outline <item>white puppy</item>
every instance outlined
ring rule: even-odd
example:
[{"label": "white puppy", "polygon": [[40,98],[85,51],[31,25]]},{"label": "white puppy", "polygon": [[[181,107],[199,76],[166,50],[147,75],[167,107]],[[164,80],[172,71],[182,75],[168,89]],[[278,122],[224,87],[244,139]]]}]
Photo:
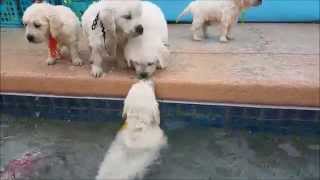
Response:
[{"label": "white puppy", "polygon": [[82,26],[84,30],[85,36],[88,37],[89,44],[90,50],[90,60],[93,64],[92,63],[91,74],[95,77],[99,77],[103,74],[102,63],[103,59],[107,57],[116,57],[119,64],[125,65],[125,60],[123,56],[123,48],[127,41],[129,39],[143,34],[143,27],[140,23],[141,9],[141,2],[136,0],[126,1],[106,1],[93,2],[84,13],[82,17]]},{"label": "white puppy", "polygon": [[71,9],[64,6],[56,6],[43,2],[38,3],[36,2],[26,9],[23,16],[23,22],[26,28],[26,32],[25,35],[27,40],[31,43],[37,43],[48,42],[49,48],[49,54],[47,60],[48,65],[54,64],[56,59],[60,58],[59,54],[63,48],[63,50],[68,50],[71,57],[72,63],[75,65],[82,65],[82,61],[79,56],[78,47],[79,35],[81,32],[81,28],[80,23],[78,19]]},{"label": "white puppy", "polygon": [[257,6],[261,4],[263,0],[198,0],[190,3],[184,11],[178,16],[177,21],[183,16],[190,12],[191,12],[193,16],[193,20],[191,30],[193,34],[193,39],[199,41],[207,37],[207,27],[213,23],[220,23],[221,29],[220,42],[226,42],[232,39],[230,30],[232,25],[236,24],[241,13],[241,11],[252,6]]},{"label": "white puppy", "polygon": [[126,45],[124,51],[127,62],[129,67],[134,66],[137,74],[142,78],[146,78],[152,75],[156,68],[166,68],[170,54],[168,47],[168,30],[166,20],[160,8],[154,4],[146,1],[142,3],[142,14],[140,19],[141,23],[144,28],[144,33],[137,37],[130,39]]},{"label": "white puppy", "polygon": [[100,166],[96,180],[125,180],[139,178],[143,178],[148,168],[159,156],[160,150],[167,145],[167,138],[159,126],[160,122],[160,118],[158,106],[154,91],[153,82],[144,80],[142,80],[132,86],[124,102],[123,116],[125,119],[125,124],[121,130],[118,133],[105,156],[104,160]]}]

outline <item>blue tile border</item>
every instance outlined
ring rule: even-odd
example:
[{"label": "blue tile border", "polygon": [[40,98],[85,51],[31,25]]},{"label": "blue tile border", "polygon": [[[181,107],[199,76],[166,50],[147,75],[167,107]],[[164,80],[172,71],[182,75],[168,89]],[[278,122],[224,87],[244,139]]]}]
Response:
[{"label": "blue tile border", "polygon": [[[300,134],[320,134],[320,110],[314,109],[305,110],[303,109],[286,109],[268,108],[260,106],[254,107],[246,107],[226,105],[198,104],[189,104],[173,102],[160,102],[160,111],[163,127],[169,129],[177,129],[185,127],[200,126],[219,127],[235,129],[247,129],[253,132],[258,131],[269,131],[287,134],[287,133]],[[120,121],[123,104],[123,100],[119,99],[106,99],[72,98],[48,96],[8,95],[0,94],[0,101],[1,113],[8,114],[17,117],[38,118],[73,121],[104,121],[111,120]]]}]

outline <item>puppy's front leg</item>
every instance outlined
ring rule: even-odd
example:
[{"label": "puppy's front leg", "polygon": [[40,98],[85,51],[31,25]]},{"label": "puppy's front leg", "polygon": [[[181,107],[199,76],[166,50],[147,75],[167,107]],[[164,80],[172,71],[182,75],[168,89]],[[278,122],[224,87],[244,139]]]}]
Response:
[{"label": "puppy's front leg", "polygon": [[204,23],[202,28],[203,34],[203,35],[204,38],[208,38],[208,31],[207,33],[208,26],[211,24]]},{"label": "puppy's front leg", "polygon": [[79,54],[78,47],[77,43],[72,43],[69,47],[71,59],[72,59],[72,64],[76,66],[81,66],[83,62],[81,58],[80,60]]},{"label": "puppy's front leg", "polygon": [[227,36],[226,36],[228,40],[234,40],[234,39],[231,34],[231,31],[232,25],[229,25],[228,28],[227,32]]},{"label": "puppy's front leg", "polygon": [[123,69],[127,68],[128,66],[127,61],[124,55],[124,50],[121,46],[117,48],[116,51],[117,51],[116,54],[117,52],[117,57],[116,61],[117,59],[117,64],[118,68]]},{"label": "puppy's front leg", "polygon": [[198,18],[194,18],[192,24],[191,30],[193,34],[193,40],[198,41],[204,40],[203,39],[204,35],[204,31],[203,27],[204,23],[202,20],[203,19]]},{"label": "puppy's front leg", "polygon": [[50,56],[52,55],[49,55],[46,61],[48,65],[54,65],[56,62],[56,58],[52,57]]},{"label": "puppy's front leg", "polygon": [[228,35],[228,30],[230,27],[230,25],[226,23],[221,23],[221,29],[220,40],[219,38],[220,42],[228,42],[227,33]]},{"label": "puppy's front leg", "polygon": [[92,63],[91,68],[91,72],[92,76],[96,77],[96,78],[100,77],[103,73],[102,64],[103,59],[100,54],[98,50],[94,48],[92,48],[92,52],[91,55],[90,60]]}]

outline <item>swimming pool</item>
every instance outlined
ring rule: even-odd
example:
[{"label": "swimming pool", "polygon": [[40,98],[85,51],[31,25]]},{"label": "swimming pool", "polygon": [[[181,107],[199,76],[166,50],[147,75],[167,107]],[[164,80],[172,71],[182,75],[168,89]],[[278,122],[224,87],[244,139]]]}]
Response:
[{"label": "swimming pool", "polygon": [[[220,104],[188,103],[160,101],[161,125],[168,137],[168,147],[162,151],[160,158],[151,168],[145,179],[318,179],[320,175],[319,169],[320,137],[320,111],[315,108],[306,109],[277,107]],[[30,168],[17,170],[25,177],[32,179],[93,179],[97,173],[98,167],[121,124],[122,99],[100,98],[85,98],[49,96],[42,96],[2,94],[0,103],[1,107],[1,168],[5,171],[12,160],[20,157],[27,152],[41,153],[41,158],[35,160]]]},{"label": "swimming pool", "polygon": [[[320,178],[319,165],[320,139],[315,135],[302,136],[298,135],[276,135],[272,133],[260,132],[253,133],[247,130],[207,127],[183,127],[174,129],[164,128],[168,138],[168,147],[161,152],[161,156],[155,164],[151,166],[145,179],[305,179],[316,179]],[[19,170],[25,179],[93,179],[97,173],[98,167],[121,124],[118,120],[87,122],[52,121],[44,119],[17,118],[2,114],[1,119],[1,169],[11,160],[20,157],[23,153],[32,151],[42,153],[42,158],[34,162],[28,170]]]}]

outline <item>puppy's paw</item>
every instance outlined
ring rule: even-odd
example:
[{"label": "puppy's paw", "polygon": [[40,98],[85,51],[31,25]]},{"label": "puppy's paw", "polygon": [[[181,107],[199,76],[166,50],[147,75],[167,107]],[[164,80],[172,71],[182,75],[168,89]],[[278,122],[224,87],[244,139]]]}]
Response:
[{"label": "puppy's paw", "polygon": [[72,64],[76,66],[80,66],[84,63],[83,62],[80,58],[74,58],[76,59],[72,59]]},{"label": "puppy's paw", "polygon": [[229,35],[227,37],[228,40],[234,40],[234,37],[233,37]]},{"label": "puppy's paw", "polygon": [[66,57],[70,56],[69,51],[69,50],[66,46],[62,46],[59,50],[59,54],[60,52],[61,56]]},{"label": "puppy's paw", "polygon": [[193,40],[196,41],[202,41],[203,39],[204,38],[198,35],[193,35]]},{"label": "puppy's paw", "polygon": [[224,43],[228,42],[228,40],[226,36],[221,36],[219,40],[220,40],[220,42]]},{"label": "puppy's paw", "polygon": [[54,58],[50,57],[48,57],[46,61],[48,65],[53,65],[57,62],[56,61]]},{"label": "puppy's paw", "polygon": [[91,75],[96,78],[101,77],[103,73],[103,69],[101,67],[94,65],[92,65],[91,71]]},{"label": "puppy's paw", "polygon": [[117,67],[120,69],[124,69],[128,68],[128,65],[125,60],[121,59],[118,59],[120,60],[117,60]]}]

